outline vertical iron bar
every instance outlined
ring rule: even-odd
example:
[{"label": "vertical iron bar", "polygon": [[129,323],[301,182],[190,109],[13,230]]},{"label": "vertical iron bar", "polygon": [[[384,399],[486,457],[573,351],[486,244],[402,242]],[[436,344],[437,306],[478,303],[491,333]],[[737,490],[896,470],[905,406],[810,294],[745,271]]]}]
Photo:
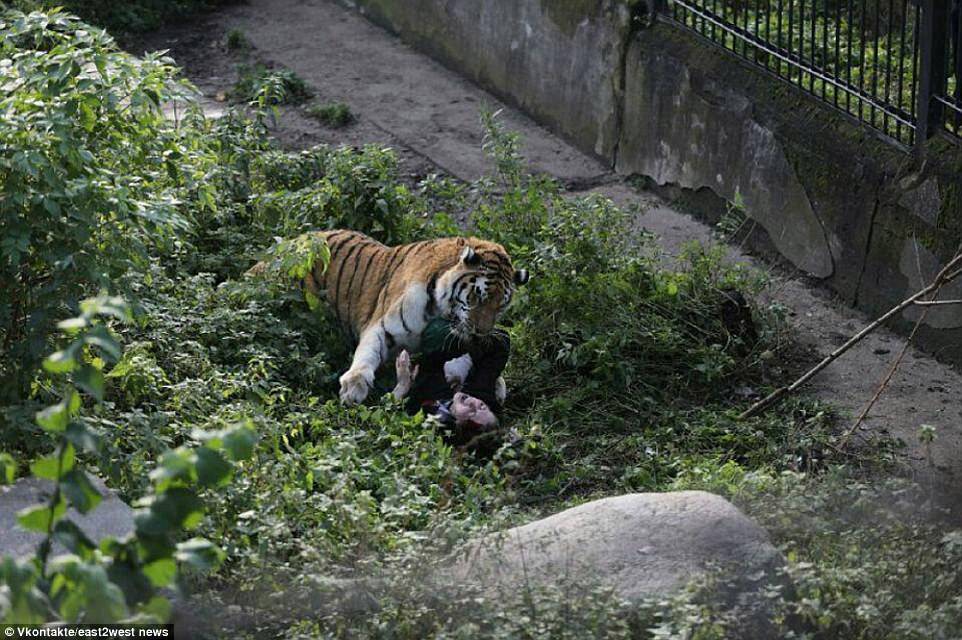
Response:
[{"label": "vertical iron bar", "polygon": [[[783,11],[783,0],[777,0],[777,43],[779,52],[783,52],[782,39]],[[781,69],[782,71],[782,62],[779,58],[776,62],[777,68],[776,74],[780,77],[782,76]]]},{"label": "vertical iron bar", "polygon": [[[730,21],[728,18],[727,12],[723,17],[725,23],[737,27],[738,23],[738,5],[744,0],[732,0],[732,16]],[[737,55],[737,50],[738,40],[734,33],[731,33],[731,50]],[[725,9],[723,6],[723,12]]]},{"label": "vertical iron bar", "polygon": [[[754,30],[753,34],[756,41],[761,39],[760,24],[761,7],[759,2],[759,5],[755,9]],[[753,48],[753,58],[755,63],[757,64],[759,60],[759,48],[756,44]]]},{"label": "vertical iron bar", "polygon": [[[899,50],[899,60],[896,104],[899,112],[904,113],[910,111],[904,108],[905,102],[903,90],[905,53],[905,37],[908,26],[907,20],[908,16],[908,6],[909,0],[899,0],[902,8],[901,17],[900,41]],[[901,121],[896,121],[896,138],[901,140],[901,130],[902,126]]]},{"label": "vertical iron bar", "polygon": [[[842,8],[840,3],[836,2],[836,14],[834,23],[835,47],[834,55],[833,76],[841,80],[841,70],[839,66],[841,61],[840,51],[840,47],[842,28]],[[834,106],[839,107],[839,91],[837,87],[833,87]]]},{"label": "vertical iron bar", "polygon": [[[712,41],[716,41],[716,28],[714,23],[711,23],[710,30],[711,35],[710,37]],[[711,13],[717,16],[717,5],[716,0],[712,0],[711,7]],[[703,2],[704,6],[700,7],[705,11],[709,11],[708,10],[707,2]],[[725,35],[724,31],[721,32],[723,42],[724,41]],[[726,0],[722,0],[723,2]]]},{"label": "vertical iron bar", "polygon": [[916,144],[922,144],[939,129],[942,119],[942,104],[937,100],[932,97],[943,82],[939,76],[944,76],[945,65],[946,25],[948,14],[946,0],[921,0],[921,24],[919,29],[920,51],[919,67],[920,71],[917,113],[917,129]]},{"label": "vertical iron bar", "polygon": [[[771,36],[771,28],[772,6],[771,0],[765,0],[765,13],[764,18],[765,40],[770,46],[773,42]],[[766,68],[770,69],[771,55],[766,53],[763,57]]]},{"label": "vertical iron bar", "polygon": [[[955,66],[952,73],[955,77],[955,104],[952,133],[959,135],[959,126],[962,126],[962,113],[959,112],[959,108],[962,107],[962,3],[956,0],[952,8],[953,18],[951,26],[952,46],[954,55],[952,58],[955,62]],[[945,82],[948,83],[948,77]]]},{"label": "vertical iron bar", "polygon": [[910,107],[912,119],[916,126],[912,136],[912,143],[918,142],[919,137],[917,105],[918,106],[917,96],[919,85],[919,62],[920,54],[919,40],[921,16],[921,8],[917,5],[913,5],[914,9],[913,36],[912,71],[910,90]]},{"label": "vertical iron bar", "polygon": [[[876,0],[874,8],[875,14],[873,33],[874,38],[873,55],[872,90],[871,94],[873,98],[878,98],[879,70],[879,52],[881,0]],[[871,126],[875,127],[876,115],[878,110],[873,103],[870,108]]]},{"label": "vertical iron bar", "polygon": [[861,7],[859,25],[859,82],[858,86],[859,90],[859,94],[858,117],[861,122],[865,122],[864,113],[864,99],[863,97],[865,89],[865,69],[866,45],[865,41],[866,29],[866,0],[861,0]]},{"label": "vertical iron bar", "polygon": [[[823,7],[822,42],[822,54],[821,67],[828,75],[834,75],[829,65],[828,46],[829,9],[829,0],[823,0]],[[827,100],[826,95],[828,83],[821,81],[821,96],[823,100]]]},{"label": "vertical iron bar", "polygon": [[[886,36],[886,51],[884,93],[884,103],[886,107],[891,107],[890,96],[892,58],[891,56],[893,20],[894,12],[894,0],[889,0],[888,5]],[[888,111],[883,111],[882,122],[883,132],[888,134],[889,124]]]},{"label": "vertical iron bar", "polygon": [[[794,0],[788,0],[788,41],[787,45],[788,59],[793,60],[793,17]],[[787,71],[788,75],[787,78],[790,83],[792,80],[792,65],[789,63],[787,67]]]},{"label": "vertical iron bar", "polygon": [[851,114],[851,93],[850,89],[852,85],[852,79],[851,75],[852,67],[852,35],[853,13],[853,4],[854,0],[847,0],[848,19],[847,24],[847,44],[846,67],[846,82],[848,89],[846,92],[846,112]]},{"label": "vertical iron bar", "polygon": [[[816,31],[817,12],[818,4],[817,0],[810,0],[811,4],[810,55],[810,62],[813,68],[821,68],[816,63],[817,40]],[[815,96],[815,73],[810,73],[809,91]]]}]

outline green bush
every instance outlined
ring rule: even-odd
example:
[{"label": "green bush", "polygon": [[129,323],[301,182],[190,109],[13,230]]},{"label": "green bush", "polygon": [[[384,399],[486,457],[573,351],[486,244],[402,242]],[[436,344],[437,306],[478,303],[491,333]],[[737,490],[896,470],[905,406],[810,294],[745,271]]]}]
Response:
[{"label": "green bush", "polygon": [[236,100],[244,102],[256,102],[260,108],[289,104],[300,104],[311,98],[313,93],[304,80],[294,72],[288,69],[281,69],[273,70],[261,64],[257,64],[253,66],[243,65],[239,66],[239,77],[232,91],[232,97]]},{"label": "green bush", "polygon": [[[182,530],[194,529],[203,516],[203,505],[194,488],[226,485],[233,470],[231,463],[248,457],[256,439],[252,430],[246,426],[215,432],[194,432],[202,446],[165,451],[151,475],[152,491],[138,502],[134,532],[123,539],[106,538],[96,545],[74,522],[64,517],[69,506],[84,515],[95,509],[102,498],[78,460],[78,453],[99,454],[103,437],[81,415],[83,393],[98,402],[103,400],[105,379],[100,367],[121,357],[121,347],[100,317],[129,320],[131,314],[122,300],[102,297],[81,303],[82,315],[60,323],[60,329],[72,339],[67,346],[44,359],[44,369],[54,376],[70,375],[59,402],[35,414],[37,425],[53,439],[56,450],[30,464],[31,475],[51,482],[54,490],[46,503],[26,508],[17,517],[20,527],[45,535],[33,557],[17,560],[4,557],[0,563],[0,622],[5,624],[42,623],[52,620],[71,622],[114,622],[133,619],[142,622],[166,622],[170,615],[170,603],[158,590],[175,582],[179,563],[204,571],[217,567],[224,554],[204,538],[182,539]],[[51,557],[54,542],[63,545],[68,553]]]},{"label": "green bush", "polygon": [[8,0],[7,5],[23,11],[49,11],[57,6],[77,15],[88,23],[99,26],[121,36],[131,33],[139,33],[156,29],[169,20],[187,17],[195,12],[226,4],[234,0],[126,0],[119,2],[112,0]]},{"label": "green bush", "polygon": [[175,69],[168,59],[152,55],[139,60],[117,50],[113,40],[102,31],[87,29],[74,18],[54,10],[48,14],[5,12],[0,27],[0,75],[8,89],[0,100],[0,144],[5,150],[0,175],[6,197],[0,199],[0,339],[6,356],[0,364],[0,398],[8,402],[24,395],[54,319],[72,310],[89,289],[107,285],[132,268],[144,268],[151,250],[172,241],[189,223],[185,210],[209,197],[208,187],[191,165],[197,149],[181,132],[165,123],[160,104],[184,93],[175,80]]}]

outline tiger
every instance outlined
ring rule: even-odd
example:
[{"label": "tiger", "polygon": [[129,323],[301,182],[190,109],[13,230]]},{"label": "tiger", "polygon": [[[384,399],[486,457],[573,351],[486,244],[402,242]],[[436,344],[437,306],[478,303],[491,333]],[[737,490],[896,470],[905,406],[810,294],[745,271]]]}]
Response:
[{"label": "tiger", "polygon": [[311,232],[327,243],[330,261],[318,260],[304,279],[304,288],[318,298],[324,297],[331,306],[337,319],[357,343],[350,368],[339,378],[339,398],[344,405],[356,405],[364,401],[372,388],[376,370],[401,348],[416,352],[424,329],[434,318],[443,317],[452,322],[452,331],[462,338],[482,336],[490,333],[510,302],[516,287],[528,283],[529,275],[525,269],[515,269],[507,251],[499,244],[474,237],[448,237],[389,247],[360,232],[345,229]]}]

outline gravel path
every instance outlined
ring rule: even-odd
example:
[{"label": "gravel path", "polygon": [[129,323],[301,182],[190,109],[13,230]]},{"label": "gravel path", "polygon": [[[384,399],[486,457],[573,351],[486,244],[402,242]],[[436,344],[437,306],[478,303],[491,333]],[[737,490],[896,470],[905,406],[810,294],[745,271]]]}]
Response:
[{"label": "gravel path", "polygon": [[[646,212],[638,222],[659,236],[666,254],[673,255],[689,240],[713,241],[711,228],[671,208],[656,196],[633,189],[603,166],[483,90],[331,0],[251,0],[242,4],[148,37],[141,45],[145,50],[168,49],[206,96],[213,97],[231,88],[239,58],[224,51],[225,35],[232,29],[240,29],[253,44],[253,58],[294,70],[315,89],[318,101],[345,101],[360,120],[346,129],[328,130],[298,109],[286,109],[276,134],[287,146],[304,147],[321,142],[356,145],[373,142],[395,146],[405,170],[413,180],[438,171],[469,181],[491,170],[481,150],[480,106],[501,109],[505,125],[523,136],[525,153],[533,170],[556,176],[574,192],[597,191],[624,205],[641,205]],[[889,388],[860,433],[887,433],[905,441],[906,472],[931,488],[931,495],[939,505],[951,508],[956,521],[962,510],[962,375],[911,347]],[[803,343],[819,355],[830,352],[871,319],[833,301],[828,293],[776,268],[765,298],[787,307]],[[807,393],[856,414],[872,393],[905,340],[887,331],[877,331],[812,381]],[[921,424],[934,425],[938,432],[929,458],[917,435]],[[770,270],[766,264],[731,247],[730,258]]]}]

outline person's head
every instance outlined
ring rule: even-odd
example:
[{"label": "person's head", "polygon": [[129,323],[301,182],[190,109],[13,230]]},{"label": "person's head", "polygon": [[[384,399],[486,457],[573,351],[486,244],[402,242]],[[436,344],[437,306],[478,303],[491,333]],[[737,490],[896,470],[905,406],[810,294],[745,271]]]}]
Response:
[{"label": "person's head", "polygon": [[454,419],[457,426],[462,427],[468,427],[472,426],[482,429],[491,429],[496,427],[498,423],[497,417],[486,403],[479,399],[463,392],[456,392],[453,397],[448,408],[449,412]]}]

